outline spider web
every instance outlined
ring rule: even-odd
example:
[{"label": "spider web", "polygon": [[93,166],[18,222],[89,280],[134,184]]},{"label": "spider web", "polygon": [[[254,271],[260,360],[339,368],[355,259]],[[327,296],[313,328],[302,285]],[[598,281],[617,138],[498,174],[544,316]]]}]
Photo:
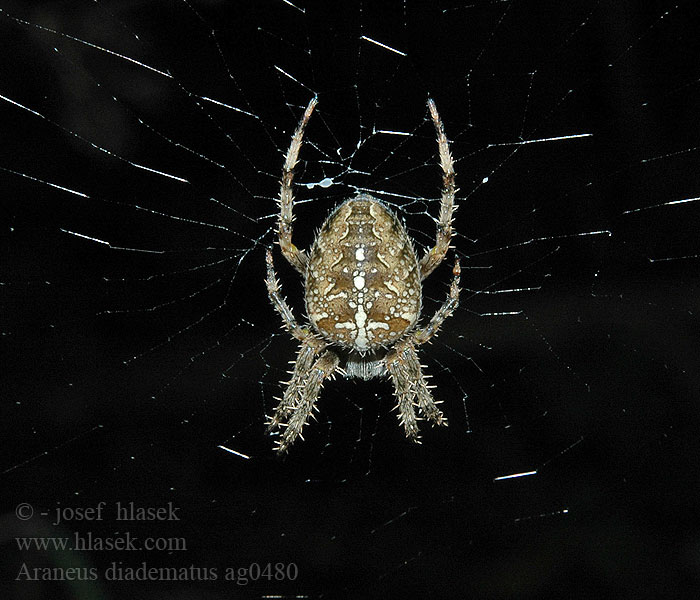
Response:
[{"label": "spider web", "polygon": [[[95,597],[157,597],[167,590],[189,597],[394,597],[412,595],[443,597],[609,593],[622,597],[677,597],[698,584],[697,482],[686,477],[697,456],[697,313],[700,208],[697,37],[688,2],[617,3],[453,2],[329,3],[185,1],[2,2],[0,104],[5,125],[0,169],[6,217],[2,282],[5,351],[3,493],[6,597],[74,597],[73,583],[17,580],[20,566],[93,566],[100,576],[84,588]],[[390,382],[333,380],[323,387],[318,415],[284,461],[275,460],[264,426],[296,349],[265,296],[264,251],[275,243],[276,201],[284,152],[305,106],[315,93],[320,103],[307,131],[296,176],[295,244],[307,248],[330,209],[357,191],[369,192],[394,207],[421,251],[433,244],[441,181],[435,134],[424,103],[434,97],[452,145],[459,189],[453,246],[463,266],[461,307],[420,355],[451,426],[436,431],[423,422],[422,446],[408,445],[397,422]],[[184,536],[186,552],[18,551],[14,536],[60,536],[73,531],[108,536],[120,530],[139,536]],[[56,507],[91,507],[119,502],[182,508],[180,521],[115,522],[114,518],[51,525]],[[219,577],[185,576],[136,581],[104,574],[115,561],[125,566],[214,568]],[[296,564],[299,577],[225,582],[224,570],[254,564]],[[433,314],[448,292],[452,253],[425,283],[424,319]],[[275,248],[276,264],[285,294],[299,320],[304,316],[303,285]],[[35,518],[18,521],[13,512],[20,502],[34,506]]]}]

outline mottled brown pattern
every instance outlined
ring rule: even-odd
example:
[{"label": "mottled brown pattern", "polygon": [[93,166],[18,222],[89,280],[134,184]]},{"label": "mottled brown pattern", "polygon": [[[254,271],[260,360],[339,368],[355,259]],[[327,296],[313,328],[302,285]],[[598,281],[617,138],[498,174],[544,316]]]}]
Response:
[{"label": "mottled brown pattern", "polygon": [[392,212],[378,200],[367,194],[362,194],[344,203],[330,215],[321,230],[311,251],[306,276],[307,314],[322,336],[329,341],[364,351],[372,350],[394,342],[416,323],[420,313],[421,303],[420,273],[417,258],[405,228]]}]

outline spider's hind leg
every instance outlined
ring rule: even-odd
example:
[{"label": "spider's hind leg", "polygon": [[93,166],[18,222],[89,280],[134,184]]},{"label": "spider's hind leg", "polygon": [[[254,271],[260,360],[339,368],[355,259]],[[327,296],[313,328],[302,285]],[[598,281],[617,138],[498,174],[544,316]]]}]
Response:
[{"label": "spider's hind leg", "polygon": [[399,344],[387,355],[386,364],[395,389],[395,393],[398,403],[399,419],[404,428],[407,438],[414,442],[419,443],[418,419],[415,412],[416,406],[425,418],[437,425],[447,425],[447,420],[437,406],[426,382],[415,347],[411,341],[406,341]]},{"label": "spider's hind leg", "polygon": [[318,340],[310,338],[303,341],[298,351],[291,378],[288,382],[283,382],[286,386],[283,396],[280,400],[278,405],[267,423],[267,433],[273,432],[285,424],[290,415],[296,410],[300,403],[301,395],[306,384],[307,379],[319,352]]},{"label": "spider's hind leg", "polygon": [[[339,357],[333,352],[327,349],[315,362],[309,370],[308,375],[300,388],[294,390],[295,398],[292,406],[284,406],[285,400],[281,403],[273,419],[281,412],[280,416],[289,417],[287,423],[278,422],[278,426],[284,427],[278,440],[276,450],[279,455],[285,453],[298,437],[302,437],[301,432],[311,415],[318,397],[323,381],[332,375],[338,367]],[[285,393],[285,399],[292,385],[291,382]]]},{"label": "spider's hind leg", "polygon": [[[310,381],[313,376],[313,370],[320,360],[317,358],[327,344],[316,336],[308,327],[300,326],[295,319],[291,309],[283,297],[274,269],[271,251],[268,249],[266,256],[267,264],[266,286],[273,305],[282,318],[283,325],[291,335],[301,342],[291,379],[287,382],[284,394],[267,424],[269,433],[287,425],[287,430],[280,440],[280,452],[284,452],[299,434],[306,418],[304,418],[295,435],[287,435],[289,428],[286,421],[295,419],[296,411],[303,407]],[[316,399],[314,395],[311,408]],[[283,443],[284,438],[289,441]]]}]

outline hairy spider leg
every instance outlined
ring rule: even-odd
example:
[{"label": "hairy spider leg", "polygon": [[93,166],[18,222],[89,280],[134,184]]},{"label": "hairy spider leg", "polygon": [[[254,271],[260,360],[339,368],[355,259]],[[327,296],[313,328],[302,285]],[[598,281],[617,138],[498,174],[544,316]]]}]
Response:
[{"label": "hairy spider leg", "polygon": [[426,327],[417,329],[413,332],[413,338],[416,345],[421,345],[425,343],[436,334],[444,321],[451,316],[458,306],[459,300],[460,286],[459,288],[461,270],[459,258],[456,255],[453,270],[453,276],[448,297],[431,319]]},{"label": "hairy spider leg", "polygon": [[298,351],[294,369],[291,380],[287,382],[285,392],[268,424],[268,432],[275,430],[296,410],[300,403],[302,392],[317,357],[325,348],[327,344],[313,333],[308,327],[300,327],[295,319],[291,309],[281,294],[281,289],[274,270],[272,252],[268,249],[266,253],[267,271],[266,283],[268,294],[275,308],[282,318],[283,325],[301,344]]},{"label": "hairy spider leg", "polygon": [[278,226],[278,237],[281,250],[284,256],[297,271],[304,275],[308,261],[308,257],[305,251],[298,248],[292,243],[293,219],[293,186],[294,170],[297,163],[306,126],[318,101],[314,96],[309,103],[299,124],[296,129],[285,157],[280,190],[280,212]]},{"label": "hairy spider leg", "polygon": [[451,154],[448,141],[446,137],[443,123],[439,115],[434,100],[428,99],[428,106],[437,135],[440,162],[443,173],[443,184],[439,216],[437,224],[436,243],[422,258],[419,264],[423,280],[441,263],[447,253],[453,232],[452,227],[453,212],[458,208],[454,203],[456,193],[454,163]]},{"label": "hairy spider leg", "polygon": [[277,442],[276,453],[281,454],[285,453],[298,437],[303,438],[301,431],[306,424],[314,409],[324,380],[333,375],[339,365],[339,357],[333,352],[327,349],[315,362],[309,371],[302,387],[298,391],[298,400],[286,424],[281,423],[283,430]]},{"label": "hairy spider leg", "polygon": [[387,369],[391,377],[396,397],[399,421],[403,427],[407,438],[414,443],[420,443],[416,411],[417,406],[422,415],[434,424],[446,426],[447,420],[437,406],[428,387],[412,340],[408,339],[398,344],[387,356],[386,361]]},{"label": "hairy spider leg", "polygon": [[423,344],[436,334],[442,324],[454,311],[458,305],[459,298],[460,262],[456,256],[449,296],[432,318],[426,328],[416,330],[405,340],[401,342],[387,355],[385,362],[394,386],[400,423],[404,428],[407,438],[416,443],[420,443],[415,406],[417,405],[422,415],[433,424],[447,426],[447,420],[437,406],[438,402],[433,399],[418,357],[415,346]]}]

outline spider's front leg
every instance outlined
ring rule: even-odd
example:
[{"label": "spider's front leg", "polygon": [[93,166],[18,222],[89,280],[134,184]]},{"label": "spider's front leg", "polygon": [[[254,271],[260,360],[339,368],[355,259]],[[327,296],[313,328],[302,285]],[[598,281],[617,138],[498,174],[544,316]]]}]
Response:
[{"label": "spider's front leg", "polygon": [[439,425],[447,425],[447,421],[437,406],[427,385],[413,342],[409,339],[398,344],[385,358],[387,369],[393,382],[398,405],[400,423],[404,428],[407,438],[415,443],[419,443],[418,419],[415,411],[416,405],[423,416],[433,423]]},{"label": "spider's front leg", "polygon": [[447,253],[453,232],[452,227],[453,214],[457,207],[454,203],[456,193],[454,164],[445,132],[443,123],[439,115],[434,100],[428,99],[428,106],[437,136],[441,167],[443,172],[443,184],[440,209],[437,227],[436,243],[420,260],[421,279],[425,279],[440,263]]},{"label": "spider's front leg", "polygon": [[292,241],[293,205],[293,187],[294,169],[297,163],[306,126],[317,103],[317,98],[313,97],[309,103],[301,120],[296,129],[285,157],[280,192],[280,213],[278,223],[278,236],[280,247],[284,256],[295,268],[302,275],[305,271],[308,260],[307,254],[295,246]]}]

